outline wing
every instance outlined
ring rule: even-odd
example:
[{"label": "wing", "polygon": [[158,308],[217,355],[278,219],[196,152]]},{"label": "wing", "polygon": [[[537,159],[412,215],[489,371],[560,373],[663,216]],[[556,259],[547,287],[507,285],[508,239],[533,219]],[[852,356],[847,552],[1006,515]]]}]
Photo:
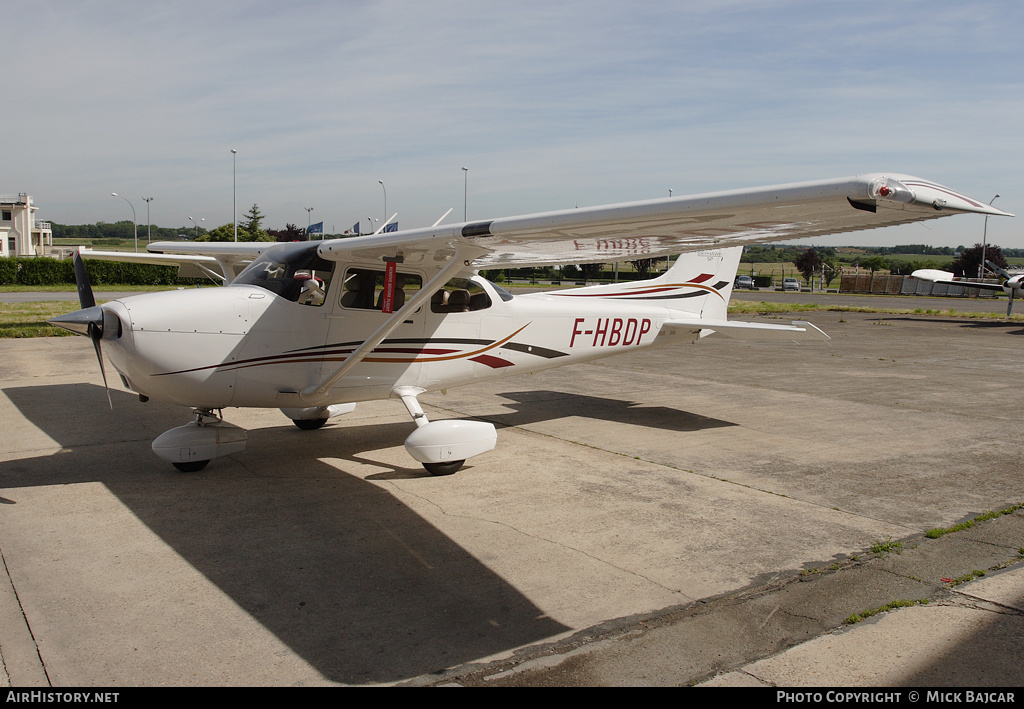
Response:
[{"label": "wing", "polygon": [[214,277],[229,284],[245,266],[269,248],[275,246],[277,242],[244,242],[240,243],[208,242],[156,242],[149,245],[146,253],[110,251],[96,251],[82,247],[79,252],[83,258],[88,259],[178,266],[180,277]]},{"label": "wing", "polygon": [[978,289],[1005,292],[1004,286],[997,284],[974,282],[963,280],[955,280],[954,273],[935,269],[921,269],[913,271],[911,276],[915,278],[940,284],[959,286]]},{"label": "wing", "polygon": [[504,218],[379,235],[326,241],[319,248],[322,258],[375,260],[400,256],[406,263],[437,264],[453,257],[456,245],[472,246],[477,254],[467,266],[478,269],[625,260],[661,256],[725,246],[789,240],[883,227],[965,213],[1013,216],[933,182],[904,175],[869,174],[855,177],[602,206]]}]

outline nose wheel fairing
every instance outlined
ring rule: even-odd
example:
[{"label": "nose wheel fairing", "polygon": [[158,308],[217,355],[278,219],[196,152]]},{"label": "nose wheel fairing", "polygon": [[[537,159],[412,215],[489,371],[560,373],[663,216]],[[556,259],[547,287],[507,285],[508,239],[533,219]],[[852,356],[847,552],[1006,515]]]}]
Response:
[{"label": "nose wheel fairing", "polygon": [[242,429],[226,422],[208,410],[195,410],[195,420],[185,425],[167,431],[152,442],[152,449],[157,456],[170,463],[183,472],[194,472],[202,469],[212,459],[242,452],[245,448],[247,441],[247,433]]},{"label": "nose wheel fairing", "polygon": [[405,440],[405,447],[408,453],[433,475],[447,475],[456,472],[468,458],[493,450],[496,444],[496,431],[493,424],[485,422],[458,420],[428,421],[417,399],[422,390],[411,387],[401,387],[392,394],[401,399],[417,425],[417,429]]}]

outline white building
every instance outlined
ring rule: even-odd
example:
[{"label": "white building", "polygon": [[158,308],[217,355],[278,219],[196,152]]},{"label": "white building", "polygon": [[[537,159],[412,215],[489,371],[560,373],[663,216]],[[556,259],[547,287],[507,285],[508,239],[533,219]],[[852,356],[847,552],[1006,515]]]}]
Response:
[{"label": "white building", "polygon": [[32,202],[31,196],[23,193],[15,197],[0,195],[0,257],[19,256],[49,256],[52,248],[52,236],[51,225],[47,222],[35,222],[35,213],[38,208]]}]

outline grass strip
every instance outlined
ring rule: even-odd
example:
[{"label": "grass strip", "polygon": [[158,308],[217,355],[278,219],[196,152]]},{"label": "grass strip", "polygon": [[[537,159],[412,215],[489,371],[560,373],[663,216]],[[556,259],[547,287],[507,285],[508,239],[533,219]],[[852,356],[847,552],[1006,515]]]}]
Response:
[{"label": "grass strip", "polygon": [[[953,309],[897,308],[885,308],[870,306],[857,306],[827,305],[811,303],[777,303],[745,301],[731,301],[728,308],[729,314],[771,314],[820,311],[888,314],[893,315],[925,315],[977,319],[991,319],[1006,320],[1005,314],[995,313],[966,312]],[[1024,315],[1016,314],[1010,316],[1010,321],[1024,321]]]},{"label": "grass strip", "polygon": [[925,536],[932,539],[935,539],[950,533],[961,531],[972,527],[979,522],[994,519],[1006,515],[1011,514],[1020,509],[1024,508],[1024,503],[1010,506],[999,510],[987,512],[964,522],[949,527],[939,528],[934,528],[926,532]]},{"label": "grass strip", "polygon": [[851,625],[881,613],[899,608],[911,607],[919,605],[925,605],[929,603],[928,599],[910,600],[901,599],[876,608],[855,613],[845,619],[844,624]]},{"label": "grass strip", "polygon": [[80,308],[76,294],[69,293],[69,299],[65,301],[49,301],[14,303],[0,303],[0,338],[55,337],[73,335],[69,331],[47,324],[46,319],[72,312]]}]

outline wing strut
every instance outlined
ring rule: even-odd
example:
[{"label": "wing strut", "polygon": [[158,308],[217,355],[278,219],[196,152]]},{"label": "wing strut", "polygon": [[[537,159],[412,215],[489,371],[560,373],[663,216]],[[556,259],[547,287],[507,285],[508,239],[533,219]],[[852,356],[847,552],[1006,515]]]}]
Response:
[{"label": "wing strut", "polygon": [[471,267],[472,259],[487,250],[463,244],[456,244],[453,258],[411,298],[397,311],[376,331],[346,358],[337,369],[319,383],[308,386],[300,392],[301,397],[308,401],[314,402],[321,397],[400,325],[408,315],[428,301],[435,291],[456,274]]},{"label": "wing strut", "polygon": [[392,217],[373,233],[376,235],[383,233],[386,228],[397,216],[397,211]]}]

